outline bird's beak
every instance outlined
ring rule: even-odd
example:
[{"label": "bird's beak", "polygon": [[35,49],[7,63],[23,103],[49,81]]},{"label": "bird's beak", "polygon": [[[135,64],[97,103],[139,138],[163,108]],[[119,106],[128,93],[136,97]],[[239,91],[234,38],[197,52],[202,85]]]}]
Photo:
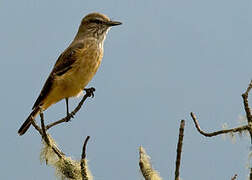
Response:
[{"label": "bird's beak", "polygon": [[108,21],[106,24],[109,26],[114,26],[121,25],[123,23],[116,21]]}]

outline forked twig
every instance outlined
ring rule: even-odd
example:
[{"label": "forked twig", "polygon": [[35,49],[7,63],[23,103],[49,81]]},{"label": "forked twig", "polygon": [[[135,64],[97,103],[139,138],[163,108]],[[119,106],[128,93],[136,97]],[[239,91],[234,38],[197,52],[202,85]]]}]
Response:
[{"label": "forked twig", "polygon": [[248,94],[249,92],[252,88],[252,81],[251,81],[248,87],[245,92],[245,93],[242,94],[243,101],[244,105],[244,108],[246,113],[248,124],[246,125],[235,128],[223,130],[213,132],[209,133],[204,132],[200,127],[196,117],[194,113],[192,112],[191,111],[191,116],[194,122],[195,126],[199,133],[207,137],[217,136],[217,135],[229,133],[234,133],[238,132],[247,131],[250,133],[251,139],[251,144],[252,142],[252,117],[250,108],[248,102]]},{"label": "forked twig", "polygon": [[93,97],[94,95],[95,88],[92,87],[88,89],[85,89],[86,93],[83,97],[81,101],[79,103],[77,107],[67,116],[61,119],[50,124],[46,126],[46,130],[47,130],[52,127],[59,124],[64,122],[68,122],[80,109],[85,101],[88,97]]},{"label": "forked twig", "polygon": [[[35,120],[34,121],[33,119],[32,124],[34,127],[40,134],[42,138],[48,146],[51,146],[53,151],[56,153],[59,158],[62,158],[65,154],[59,149],[58,148],[58,147],[53,144],[51,144],[48,137],[46,133],[44,133],[45,131],[45,129],[43,130],[38,126]],[[43,129],[44,126],[44,122],[43,113],[40,113],[41,121],[41,125]]]},{"label": "forked twig", "polygon": [[82,154],[82,158],[80,162],[72,160],[70,157],[66,157],[64,153],[58,148],[55,142],[49,135],[46,131],[50,128],[63,122],[67,122],[68,121],[79,111],[83,104],[85,100],[89,97],[93,97],[95,89],[93,88],[88,88],[90,89],[85,89],[86,93],[76,108],[70,114],[70,116],[68,116],[60,120],[45,126],[44,119],[44,117],[42,109],[39,110],[40,114],[41,126],[41,128],[33,118],[31,122],[35,129],[38,131],[42,138],[44,142],[44,146],[42,150],[41,151],[41,160],[45,160],[46,164],[48,164],[52,166],[56,169],[57,174],[63,178],[63,179],[67,178],[68,179],[79,179],[88,180],[92,179],[92,175],[88,168],[88,164],[86,158],[86,149],[87,143],[90,137],[88,136],[85,141],[83,147]]},{"label": "forked twig", "polygon": [[246,89],[245,93],[242,94],[243,99],[244,107],[246,114],[248,122],[248,125],[241,126],[236,128],[229,129],[217,131],[209,133],[204,132],[200,127],[196,117],[194,113],[192,112],[191,111],[191,116],[194,122],[195,126],[199,133],[207,137],[217,136],[217,135],[229,133],[234,133],[238,132],[247,131],[250,133],[251,139],[251,144],[252,142],[252,127],[251,129],[252,121],[252,117],[250,108],[248,102],[248,94],[249,92],[252,88],[252,81],[251,81],[247,89]]},{"label": "forked twig", "polygon": [[205,132],[202,130],[201,129],[197,120],[196,115],[192,112],[191,111],[191,116],[194,122],[195,126],[199,133],[207,137],[218,136],[216,135],[224,134],[232,132],[234,133],[237,132],[241,132],[247,130],[248,130],[251,128],[247,125],[245,125],[240,127],[229,129],[222,130],[209,133]]},{"label": "forked twig", "polygon": [[[251,145],[252,143],[252,116],[250,107],[248,101],[248,95],[250,91],[252,88],[252,80],[251,80],[248,87],[244,93],[242,95],[244,107],[244,111],[245,109],[248,124],[246,125],[235,128],[223,130],[213,132],[209,133],[204,132],[200,127],[196,117],[194,113],[192,112],[191,111],[191,116],[194,122],[195,126],[199,133],[207,137],[217,136],[217,135],[229,133],[233,133],[247,131],[249,132],[251,140]],[[250,180],[252,180],[252,168],[250,168]],[[235,174],[233,178],[230,180],[234,180],[237,178],[237,174]]]},{"label": "forked twig", "polygon": [[183,143],[184,131],[185,121],[183,120],[181,120],[179,132],[179,137],[177,147],[177,152],[176,163],[175,176],[175,180],[179,180],[179,173],[181,158],[182,147]]},{"label": "forked twig", "polygon": [[40,110],[41,128],[37,124],[35,120],[35,118],[32,122],[32,124],[34,127],[40,134],[43,139],[47,145],[52,147],[52,150],[56,153],[59,158],[61,158],[65,155],[64,154],[60,149],[59,151],[58,147],[53,144],[51,144],[47,134],[46,131],[47,130],[50,128],[63,122],[66,122],[70,120],[70,118],[78,112],[87,98],[89,97],[93,97],[94,95],[95,88],[92,87],[88,89],[85,89],[86,93],[83,97],[79,104],[78,105],[70,114],[70,115],[46,126],[45,127],[44,120],[44,116],[42,110]]}]

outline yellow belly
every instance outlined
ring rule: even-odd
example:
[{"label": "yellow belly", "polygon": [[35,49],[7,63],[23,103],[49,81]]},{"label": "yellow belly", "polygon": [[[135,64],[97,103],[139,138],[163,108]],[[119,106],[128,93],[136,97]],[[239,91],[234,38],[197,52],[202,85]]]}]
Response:
[{"label": "yellow belly", "polygon": [[53,104],[65,98],[73,97],[78,95],[83,90],[93,77],[97,71],[102,59],[102,52],[98,51],[94,51],[94,52],[87,53],[80,59],[76,62],[74,64],[70,70],[63,75],[61,76],[56,76],[53,82],[52,88],[47,97],[44,99],[42,108],[45,110],[46,109]]}]

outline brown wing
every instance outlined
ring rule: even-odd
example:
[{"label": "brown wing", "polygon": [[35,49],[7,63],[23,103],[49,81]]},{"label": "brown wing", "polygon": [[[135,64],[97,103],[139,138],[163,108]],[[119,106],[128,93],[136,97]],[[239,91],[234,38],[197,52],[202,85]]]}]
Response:
[{"label": "brown wing", "polygon": [[75,44],[66,49],[59,57],[55,64],[53,69],[46,81],[41,91],[39,96],[34,104],[33,109],[40,105],[44,99],[48,94],[50,91],[52,87],[53,81],[55,76],[60,76],[64,74],[69,70],[72,68],[72,64],[75,62],[78,55],[77,55],[84,46],[84,44],[82,43],[78,43],[76,44]]}]

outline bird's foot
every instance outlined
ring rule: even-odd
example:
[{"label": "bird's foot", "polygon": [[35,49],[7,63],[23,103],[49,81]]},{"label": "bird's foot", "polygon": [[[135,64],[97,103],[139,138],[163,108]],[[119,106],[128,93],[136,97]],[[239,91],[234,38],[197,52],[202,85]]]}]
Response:
[{"label": "bird's foot", "polygon": [[94,98],[92,97],[94,97],[94,94],[95,88],[93,87],[89,88],[85,88],[84,91],[85,91],[87,96],[90,97]]}]

